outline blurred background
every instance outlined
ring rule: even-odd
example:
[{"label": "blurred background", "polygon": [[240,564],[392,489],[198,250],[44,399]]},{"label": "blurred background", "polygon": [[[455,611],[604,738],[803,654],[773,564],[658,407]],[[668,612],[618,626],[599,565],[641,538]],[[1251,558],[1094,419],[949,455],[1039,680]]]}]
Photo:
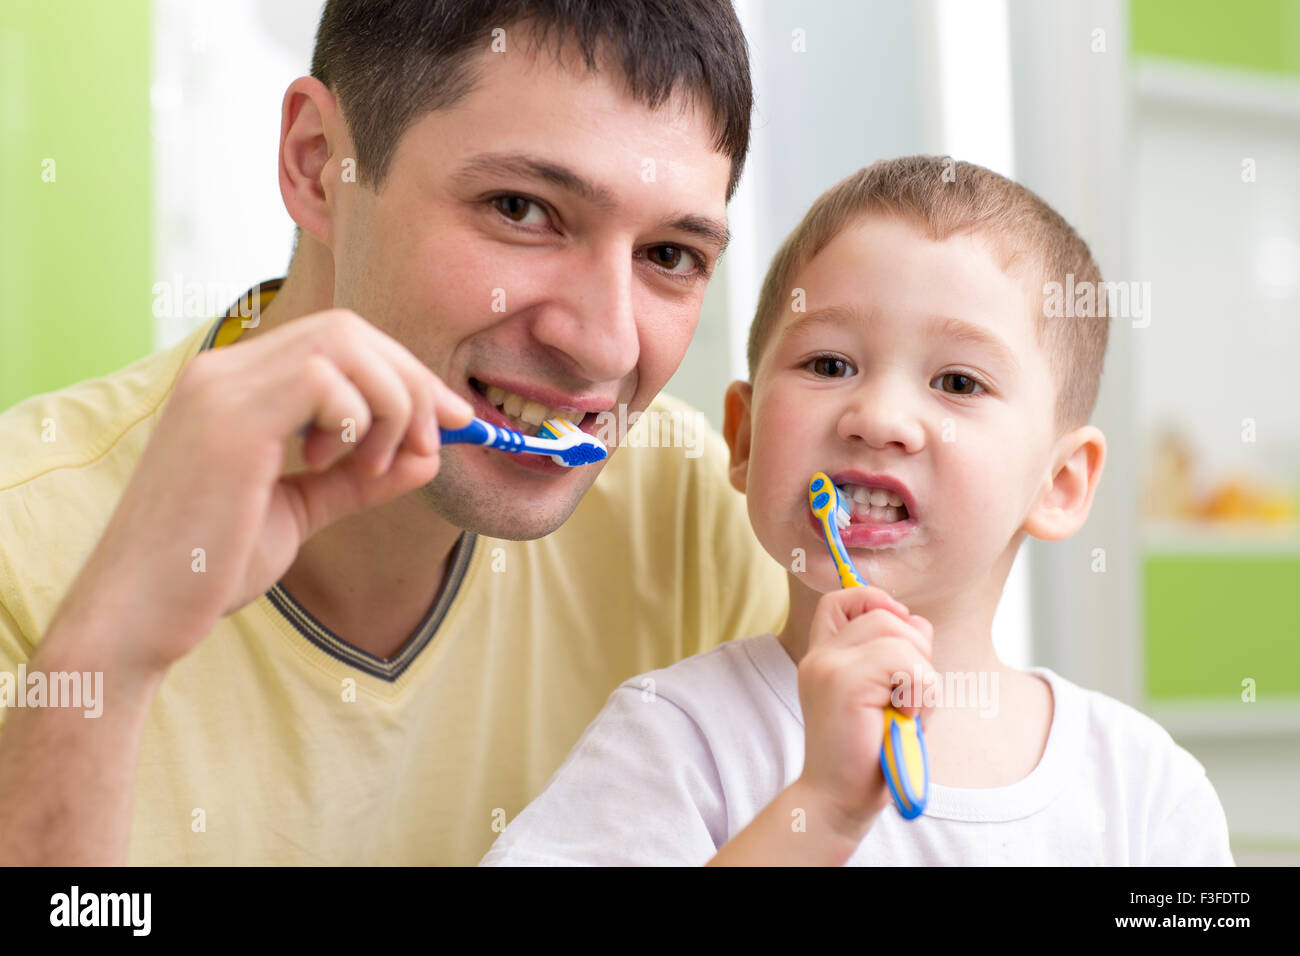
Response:
[{"label": "blurred background", "polygon": [[[1293,386],[1300,336],[1300,0],[742,0],[737,6],[751,46],[757,102],[751,156],[729,213],[734,240],[711,285],[696,341],[669,389],[721,423],[722,367],[743,378],[745,336],[769,258],[812,200],[833,182],[878,158],[924,151],[977,162],[1020,180],[1059,210],[1089,242],[1107,278],[1142,291],[1142,311],[1114,320],[1096,422],[1108,436],[1109,456],[1091,519],[1071,541],[1023,549],[999,609],[994,636],[1003,659],[1016,666],[1042,665],[1149,713],[1203,763],[1226,809],[1238,863],[1300,863],[1300,564],[1300,404]],[[307,72],[321,0],[114,0],[4,0],[0,19],[0,406],[108,372],[177,341],[259,281],[284,274],[293,237],[276,179],[280,102],[290,80]]]}]

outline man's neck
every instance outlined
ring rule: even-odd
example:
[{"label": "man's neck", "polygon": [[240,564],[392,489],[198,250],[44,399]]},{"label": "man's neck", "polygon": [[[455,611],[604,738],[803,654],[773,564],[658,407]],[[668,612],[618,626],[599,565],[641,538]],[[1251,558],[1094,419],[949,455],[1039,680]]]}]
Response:
[{"label": "man's neck", "polygon": [[[328,526],[306,541],[280,583],[298,603],[342,640],[383,660],[393,657],[413,634],[445,584],[450,556],[463,532],[430,509],[414,491],[383,505],[347,517]],[[333,308],[333,271],[321,248],[304,235],[289,275],[261,315],[258,325],[243,332],[239,341],[257,338],[304,316]]]},{"label": "man's neck", "polygon": [[394,656],[414,633],[445,584],[453,550],[462,531],[445,523],[411,493],[390,503],[340,519],[305,542],[280,584],[314,617],[345,642],[385,660]]}]

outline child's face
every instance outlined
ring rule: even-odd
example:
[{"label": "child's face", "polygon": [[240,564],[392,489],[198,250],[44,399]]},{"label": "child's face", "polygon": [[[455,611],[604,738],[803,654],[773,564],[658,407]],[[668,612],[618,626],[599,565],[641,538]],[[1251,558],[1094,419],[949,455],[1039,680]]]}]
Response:
[{"label": "child's face", "polygon": [[[793,286],[806,294],[806,312],[787,310],[770,334],[752,389],[738,382],[728,395],[729,434],[733,447],[733,480],[746,492],[751,523],[767,551],[788,568],[796,568],[801,548],[807,568],[795,577],[823,593],[839,586],[819,527],[811,518],[807,489],[812,474],[824,470],[839,486],[898,486],[908,514],[857,504],[843,539],[863,577],[910,604],[988,583],[1001,558],[1015,556],[1009,547],[1051,482],[1056,390],[1045,355],[1034,340],[1034,272],[1005,274],[992,247],[979,236],[956,236],[940,243],[929,240],[909,222],[873,215],[844,230],[796,276]],[[748,428],[748,465],[734,455]],[[734,438],[730,417],[739,418],[740,439]]]}]

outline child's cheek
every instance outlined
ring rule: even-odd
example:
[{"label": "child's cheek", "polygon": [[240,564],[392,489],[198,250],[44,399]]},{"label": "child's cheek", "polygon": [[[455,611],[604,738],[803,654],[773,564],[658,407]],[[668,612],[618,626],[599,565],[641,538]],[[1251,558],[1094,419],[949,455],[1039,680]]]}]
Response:
[{"label": "child's cheek", "polygon": [[971,529],[1000,530],[1008,514],[1013,508],[1019,482],[1016,477],[1016,456],[1004,440],[994,440],[991,436],[970,433],[948,445],[948,462],[943,471],[941,499],[946,513]]}]

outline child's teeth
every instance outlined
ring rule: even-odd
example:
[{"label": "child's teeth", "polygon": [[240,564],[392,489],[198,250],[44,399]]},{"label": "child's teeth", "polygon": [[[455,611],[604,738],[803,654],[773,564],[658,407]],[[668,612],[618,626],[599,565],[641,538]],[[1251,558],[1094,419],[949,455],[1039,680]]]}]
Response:
[{"label": "child's teeth", "polygon": [[891,523],[905,519],[903,498],[893,490],[852,485],[837,486],[840,493],[843,507],[848,510],[860,521],[876,523]]},{"label": "child's teeth", "polygon": [[487,386],[486,396],[493,405],[501,406],[505,399],[507,394],[504,389],[496,386]]},{"label": "child's teeth", "polygon": [[520,396],[510,393],[505,398],[502,407],[506,415],[518,418],[526,401]]}]

